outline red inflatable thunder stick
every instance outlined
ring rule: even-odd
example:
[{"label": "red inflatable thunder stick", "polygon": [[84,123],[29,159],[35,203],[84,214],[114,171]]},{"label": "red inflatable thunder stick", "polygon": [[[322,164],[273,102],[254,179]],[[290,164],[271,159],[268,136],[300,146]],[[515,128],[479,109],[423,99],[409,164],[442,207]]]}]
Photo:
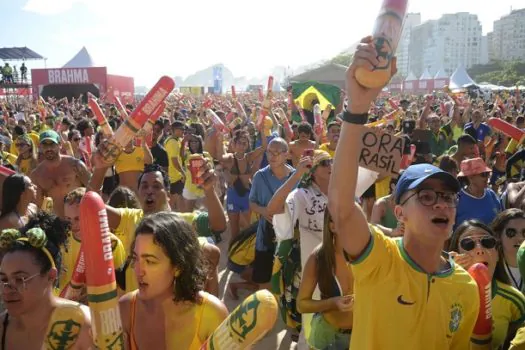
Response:
[{"label": "red inflatable thunder stick", "polygon": [[92,97],[90,97],[88,101],[88,105],[91,109],[95,116],[102,131],[105,135],[109,137],[113,136],[113,132],[102,110],[96,100]]},{"label": "red inflatable thunder stick", "polygon": [[293,95],[292,91],[289,91],[288,94],[288,98],[287,103],[288,107],[287,114],[289,119],[291,120],[293,108],[293,103],[294,103],[293,99]]},{"label": "red inflatable thunder stick", "polygon": [[321,108],[319,104],[315,104],[313,110],[314,118],[315,128],[314,126],[314,131],[316,135],[321,135],[323,130],[323,122],[321,116]]},{"label": "red inflatable thunder stick", "polygon": [[128,117],[128,113],[122,103],[119,97],[115,97],[116,105],[116,106],[120,113],[120,116],[122,120],[126,120]]},{"label": "red inflatable thunder stick", "polygon": [[486,344],[490,344],[492,333],[491,290],[491,279],[489,275],[488,269],[483,263],[476,263],[469,268],[468,272],[476,282],[478,286],[478,290],[480,297],[480,307],[477,320],[474,328],[473,335],[475,338],[475,343],[481,345]]},{"label": "red inflatable thunder stick", "polygon": [[0,175],[7,177],[11,175],[16,173],[17,172],[13,170],[4,166],[0,166]]},{"label": "red inflatable thunder stick", "polygon": [[[268,81],[267,89],[267,93],[262,103],[261,113],[259,115],[257,121],[257,126],[259,130],[263,127],[264,120],[266,116],[268,116],[271,110],[272,102],[271,103],[272,97],[272,91],[274,79],[273,76],[269,76]],[[259,91],[262,93],[262,90]]]},{"label": "red inflatable thunder stick", "polygon": [[509,123],[504,120],[497,118],[488,118],[488,125],[497,130],[505,134],[515,140],[521,145],[525,139],[525,131],[524,131]]},{"label": "red inflatable thunder stick", "polygon": [[70,282],[60,293],[60,297],[71,300],[75,301],[79,301],[82,293],[82,290],[86,282],[85,269],[85,259],[82,244],[81,246]]},{"label": "red inflatable thunder stick", "polygon": [[232,92],[232,99],[236,99],[237,98],[236,93],[235,87],[233,84],[231,88]]},{"label": "red inflatable thunder stick", "polygon": [[163,76],[148,93],[145,97],[135,109],[118,129],[115,133],[114,138],[114,142],[122,147],[124,147],[132,140],[135,135],[144,125],[158,107],[166,98],[176,85],[171,77]]},{"label": "red inflatable thunder stick", "polygon": [[88,300],[91,313],[93,338],[96,348],[101,349],[124,349],[123,329],[120,316],[113,258],[110,230],[105,205],[102,199],[96,192],[90,191],[85,194],[80,203],[80,224],[82,235],[82,245],[84,253],[86,266],[86,280],[88,295]]},{"label": "red inflatable thunder stick", "polygon": [[303,110],[298,101],[296,101],[296,107],[301,117],[303,122],[306,122],[306,117]]},{"label": "red inflatable thunder stick", "polygon": [[222,120],[219,117],[213,110],[207,108],[206,113],[208,117],[211,121],[216,129],[217,129],[221,132],[226,132],[228,131]]},{"label": "red inflatable thunder stick", "polygon": [[384,0],[375,24],[373,34],[374,45],[377,52],[378,65],[371,71],[360,67],[355,71],[356,78],[361,85],[370,88],[376,88],[384,86],[391,79],[391,64],[394,57],[401,34],[404,20],[408,4],[408,0]]},{"label": "red inflatable thunder stick", "polygon": [[160,117],[163,113],[166,107],[166,103],[163,101],[157,108],[153,113],[151,117],[148,120],[142,129],[144,133],[146,138],[145,140],[147,145],[151,148],[152,144],[152,130],[155,123]]}]

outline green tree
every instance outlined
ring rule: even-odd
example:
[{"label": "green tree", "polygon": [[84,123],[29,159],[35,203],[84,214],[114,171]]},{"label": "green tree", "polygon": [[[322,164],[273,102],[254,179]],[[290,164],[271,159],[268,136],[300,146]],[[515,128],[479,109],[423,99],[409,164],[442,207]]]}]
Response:
[{"label": "green tree", "polygon": [[353,54],[347,53],[343,53],[336,56],[330,60],[330,63],[334,63],[343,65],[348,67],[351,63],[353,58]]},{"label": "green tree", "polygon": [[468,70],[469,75],[477,82],[488,82],[493,84],[507,86],[522,85],[525,81],[525,62],[516,60],[507,62],[496,61],[485,65],[476,65]]}]

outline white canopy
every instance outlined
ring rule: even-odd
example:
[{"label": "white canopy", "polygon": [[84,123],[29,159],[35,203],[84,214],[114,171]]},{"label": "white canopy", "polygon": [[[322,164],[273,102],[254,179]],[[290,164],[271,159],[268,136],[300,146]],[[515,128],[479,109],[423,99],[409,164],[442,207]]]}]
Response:
[{"label": "white canopy", "polygon": [[92,58],[89,53],[85,47],[83,47],[78,53],[63,66],[63,68],[75,68],[94,67],[96,66]]},{"label": "white canopy", "polygon": [[419,80],[432,80],[433,78],[428,69],[427,67],[422,75]]},{"label": "white canopy", "polygon": [[452,75],[450,78],[449,88],[452,90],[462,89],[466,85],[472,84],[476,84],[475,83],[468,74],[463,66],[459,66],[456,70]]},{"label": "white canopy", "polygon": [[406,81],[413,81],[418,80],[414,73],[412,72],[410,72],[408,76],[405,80]]},{"label": "white canopy", "polygon": [[443,68],[441,68],[436,74],[434,77],[434,79],[445,79],[450,77],[448,75]]}]

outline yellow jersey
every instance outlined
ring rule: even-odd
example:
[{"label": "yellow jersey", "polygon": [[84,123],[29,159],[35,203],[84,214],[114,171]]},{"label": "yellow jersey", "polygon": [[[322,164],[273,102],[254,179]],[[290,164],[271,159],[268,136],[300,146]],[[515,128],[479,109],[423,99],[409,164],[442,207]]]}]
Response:
[{"label": "yellow jersey", "polygon": [[329,146],[329,143],[323,143],[319,148],[319,149],[328,153],[333,159],[335,155],[335,150],[331,150],[328,146]]},{"label": "yellow jersey", "polygon": [[32,131],[27,135],[32,139],[33,145],[33,147],[38,147],[40,138],[38,133]]},{"label": "yellow jersey", "polygon": [[375,185],[375,197],[377,198],[381,198],[387,196],[391,193],[390,185],[391,181],[391,177],[389,176],[383,179],[376,182]]},{"label": "yellow jersey", "polygon": [[127,153],[123,150],[115,162],[115,170],[117,174],[118,174],[130,171],[135,171],[142,172],[144,169],[144,150],[140,147],[135,147],[131,153]]},{"label": "yellow jersey", "polygon": [[29,176],[31,173],[33,169],[31,167],[32,158],[29,158],[25,159],[21,159],[20,163],[18,168],[19,172],[23,173],[24,175]]},{"label": "yellow jersey", "polygon": [[[69,235],[67,243],[61,247],[62,261],[62,268],[59,277],[59,287],[61,291],[71,280],[80,249],[81,241],[77,240],[72,234]],[[117,268],[124,264],[126,256],[124,247],[121,242],[113,233],[110,238],[113,252],[114,267]]]},{"label": "yellow jersey", "polygon": [[180,156],[181,142],[173,137],[169,137],[165,142],[165,149],[167,153],[169,162],[168,173],[170,179],[170,183],[175,183],[182,179],[182,175],[175,167],[172,160],[173,158],[177,159],[180,166],[182,167],[183,163]]},{"label": "yellow jersey", "polygon": [[350,350],[357,350],[400,350],[442,350],[447,349],[462,350],[469,349],[472,333],[478,314],[480,302],[476,283],[466,271],[449,259],[449,266],[446,270],[433,274],[425,273],[410,257],[404,248],[402,239],[395,239],[385,236],[377,227],[370,225],[371,237],[369,244],[359,258],[352,262],[355,295],[354,314],[355,323],[352,332]]},{"label": "yellow jersey", "polygon": [[504,344],[508,332],[509,326],[519,327],[524,325],[525,317],[525,298],[521,292],[515,288],[494,279],[492,283],[492,301],[491,305],[492,309],[493,328],[492,339],[492,348],[497,349]]},{"label": "yellow jersey", "polygon": [[2,151],[2,153],[1,155],[3,160],[13,166],[16,166],[17,158],[17,156],[13,154],[8,152]]}]

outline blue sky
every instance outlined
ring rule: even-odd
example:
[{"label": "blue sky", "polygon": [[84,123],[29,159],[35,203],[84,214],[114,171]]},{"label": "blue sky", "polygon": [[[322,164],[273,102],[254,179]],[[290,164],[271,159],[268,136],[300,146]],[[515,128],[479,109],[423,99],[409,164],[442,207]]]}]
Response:
[{"label": "blue sky", "polygon": [[[263,2],[228,0],[1,0],[0,22],[2,26],[0,47],[27,46],[46,57],[48,67],[61,67],[85,45],[97,64],[108,67],[111,73],[135,76],[136,85],[152,85],[161,74],[186,76],[198,70],[222,62],[231,69],[236,76],[266,76],[274,66],[299,66],[332,57],[372,31],[374,19],[382,1],[378,0],[357,1],[353,0],[267,0]],[[510,12],[511,5],[516,9],[525,6],[524,0],[500,0],[496,1],[476,0],[411,0],[409,12],[421,12],[423,20],[439,18],[443,13],[470,12],[477,14],[482,23],[484,33],[491,30],[493,21]],[[44,67],[44,62],[29,62],[30,69]]]}]

